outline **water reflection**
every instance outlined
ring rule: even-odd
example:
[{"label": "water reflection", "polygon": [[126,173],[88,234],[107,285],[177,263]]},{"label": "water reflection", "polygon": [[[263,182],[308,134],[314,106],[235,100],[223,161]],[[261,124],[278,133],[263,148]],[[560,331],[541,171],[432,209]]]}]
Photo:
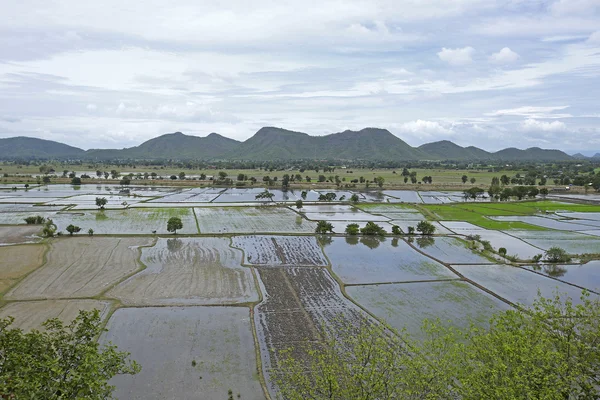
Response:
[{"label": "water reflection", "polygon": [[333,242],[333,238],[332,236],[324,235],[318,235],[317,237],[317,241],[318,241],[320,245],[324,247],[329,245]]},{"label": "water reflection", "polygon": [[358,244],[360,240],[358,236],[345,236],[345,240],[347,244],[352,245],[356,245]]},{"label": "water reflection", "polygon": [[176,252],[180,250],[182,248],[183,244],[182,240],[178,238],[174,238],[170,239],[167,239],[167,249],[171,252]]},{"label": "water reflection", "polygon": [[551,277],[555,277],[555,278],[564,276],[567,272],[567,269],[563,266],[551,264],[549,264],[543,266],[543,270],[547,275]]},{"label": "water reflection", "polygon": [[416,242],[419,247],[423,249],[424,248],[431,246],[435,244],[435,240],[433,237],[427,236],[423,236],[416,239]]},{"label": "water reflection", "polygon": [[375,249],[379,247],[381,243],[385,241],[385,237],[368,236],[364,236],[360,238],[360,242],[364,245],[371,249]]}]

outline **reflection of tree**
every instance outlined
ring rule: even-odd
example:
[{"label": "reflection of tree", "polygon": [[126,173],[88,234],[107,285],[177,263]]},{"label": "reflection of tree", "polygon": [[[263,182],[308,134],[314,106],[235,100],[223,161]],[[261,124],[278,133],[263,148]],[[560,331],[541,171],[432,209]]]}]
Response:
[{"label": "reflection of tree", "polygon": [[399,238],[393,238],[391,243],[392,247],[398,247],[399,243]]},{"label": "reflection of tree", "polygon": [[301,225],[302,225],[303,220],[302,216],[297,216],[295,221],[296,225],[300,226]]},{"label": "reflection of tree", "polygon": [[317,241],[318,241],[320,245],[324,247],[331,244],[333,240],[333,238],[332,236],[324,235],[318,235],[317,237]]},{"label": "reflection of tree", "polygon": [[414,239],[415,241],[414,237],[408,237],[408,239],[407,239],[410,244],[414,243]]},{"label": "reflection of tree", "polygon": [[552,265],[545,265],[543,266],[544,274],[545,272],[548,276],[555,277],[560,277],[566,274],[567,270],[564,266],[554,265],[550,264]]},{"label": "reflection of tree", "polygon": [[357,236],[345,236],[345,240],[347,244],[352,245],[357,245],[359,242],[359,237]]},{"label": "reflection of tree", "polygon": [[171,239],[167,239],[167,249],[171,252],[175,252],[179,251],[182,248],[183,244],[182,240],[178,238],[175,238]]},{"label": "reflection of tree", "polygon": [[432,237],[423,236],[416,239],[417,245],[421,248],[425,248],[431,246],[435,244],[435,239]]},{"label": "reflection of tree", "polygon": [[372,236],[365,236],[361,237],[360,242],[371,249],[374,249],[378,247],[385,239],[385,238],[378,237]]}]

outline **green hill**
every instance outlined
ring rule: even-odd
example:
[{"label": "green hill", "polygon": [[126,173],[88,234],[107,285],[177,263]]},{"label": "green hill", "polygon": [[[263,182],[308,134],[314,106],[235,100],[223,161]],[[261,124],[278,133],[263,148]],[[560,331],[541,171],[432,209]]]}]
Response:
[{"label": "green hill", "polygon": [[0,139],[0,157],[4,159],[12,159],[23,158],[32,159],[39,158],[43,159],[58,158],[79,158],[85,153],[84,150],[61,143],[53,141],[35,138],[25,137],[14,137],[12,138]]},{"label": "green hill", "polygon": [[535,147],[524,150],[513,148],[507,148],[494,153],[492,153],[494,158],[498,160],[513,161],[564,161],[573,160],[573,158],[564,152],[557,150],[548,150]]},{"label": "green hill", "polygon": [[419,149],[432,156],[432,158],[444,160],[479,160],[490,159],[491,157],[490,153],[478,148],[471,146],[467,148],[464,148],[450,141],[445,140],[436,142],[429,143],[419,146]]},{"label": "green hill", "polygon": [[212,133],[205,137],[201,137],[186,135],[180,132],[170,134],[166,134],[149,140],[136,147],[128,148],[120,150],[99,149],[89,150],[85,156],[88,159],[96,159],[100,160],[111,159],[209,159],[218,158],[222,155],[232,150],[238,146],[240,142],[225,137],[215,133]]},{"label": "green hill", "polygon": [[415,160],[427,158],[426,154],[419,150],[412,147],[385,129],[369,128],[358,131],[348,131],[322,136],[311,136],[305,133],[291,131],[273,127],[266,127],[261,129],[253,136],[244,142],[233,152],[226,154],[226,158],[244,160],[299,159],[308,159],[387,160],[396,159]]}]

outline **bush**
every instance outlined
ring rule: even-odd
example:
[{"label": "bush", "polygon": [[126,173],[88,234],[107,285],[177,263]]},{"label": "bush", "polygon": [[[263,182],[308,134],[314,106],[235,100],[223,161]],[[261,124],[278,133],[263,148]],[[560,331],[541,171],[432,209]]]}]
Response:
[{"label": "bush", "polygon": [[542,259],[543,255],[542,254],[539,254],[535,255],[532,259],[535,263],[537,263]]},{"label": "bush", "polygon": [[397,225],[393,225],[392,228],[392,233],[395,235],[400,235],[401,233],[400,227]]},{"label": "bush", "polygon": [[77,177],[73,177],[75,178],[72,178],[71,183],[73,185],[81,185],[81,178]]},{"label": "bush", "polygon": [[315,233],[319,233],[323,234],[334,231],[333,230],[333,225],[330,223],[326,221],[317,221],[317,226],[315,230]]},{"label": "bush", "polygon": [[432,235],[435,231],[436,229],[434,225],[427,221],[422,221],[418,223],[416,230],[422,234],[423,235]]},{"label": "bush", "polygon": [[348,224],[345,230],[346,234],[351,235],[358,235],[360,232],[359,225],[355,223],[351,223],[353,224]]},{"label": "bush", "polygon": [[490,242],[486,240],[482,240],[479,242],[481,242],[484,248],[484,250],[492,252],[494,250]]},{"label": "bush", "polygon": [[568,262],[572,259],[571,258],[564,249],[557,247],[552,247],[546,251],[545,254],[545,259],[547,262],[554,263],[561,263]]},{"label": "bush", "polygon": [[506,256],[507,252],[507,249],[503,247],[502,247],[498,249],[498,253],[502,256]]},{"label": "bush", "polygon": [[415,231],[415,228],[413,226],[409,226],[408,229],[408,234],[410,235],[414,235]]},{"label": "bush", "polygon": [[365,227],[360,229],[361,233],[364,235],[377,235],[382,236],[386,234],[386,231],[380,226],[375,223],[370,221],[369,223],[368,221]]},{"label": "bush", "polygon": [[45,218],[41,216],[32,216],[25,218],[26,225],[27,224],[31,224],[40,225],[45,223]]}]

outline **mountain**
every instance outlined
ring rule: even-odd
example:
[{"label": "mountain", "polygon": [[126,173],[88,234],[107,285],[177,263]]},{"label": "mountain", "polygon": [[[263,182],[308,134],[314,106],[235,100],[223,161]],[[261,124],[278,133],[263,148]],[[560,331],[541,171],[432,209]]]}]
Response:
[{"label": "mountain", "polygon": [[10,138],[0,139],[0,157],[5,159],[28,158],[40,158],[44,159],[57,158],[80,158],[85,152],[84,150],[61,143],[53,141],[35,138],[25,137],[14,137]]},{"label": "mountain", "polygon": [[444,140],[442,141],[434,142],[425,144],[418,147],[422,151],[430,155],[435,159],[448,160],[481,160],[492,159],[491,154],[481,149],[472,146],[464,148],[448,140]]},{"label": "mountain", "polygon": [[596,159],[600,159],[600,153],[597,153],[593,155],[592,158]]},{"label": "mountain", "polygon": [[222,155],[231,151],[238,146],[240,142],[227,138],[216,133],[212,133],[205,137],[201,137],[186,135],[180,132],[170,134],[166,134],[149,140],[136,147],[128,148],[120,150],[113,150],[97,149],[86,151],[85,159],[207,159],[218,158]]},{"label": "mountain", "polygon": [[[30,158],[47,159],[73,159],[93,161],[107,161],[112,159],[131,160],[253,160],[257,161],[313,159],[363,160],[445,160],[468,161],[500,160],[505,161],[562,161],[576,159],[559,150],[546,150],[535,147],[524,150],[510,148],[491,153],[473,146],[462,147],[448,140],[429,143],[414,148],[387,130],[376,128],[366,128],[359,131],[348,130],[328,135],[316,136],[275,127],[263,127],[243,143],[214,133],[205,137],[191,136],[178,132],[159,136],[134,147],[121,149],[92,149],[87,151],[60,143],[41,139],[22,137],[0,139],[0,159]],[[600,153],[594,156],[600,158]]]},{"label": "mountain", "polygon": [[411,160],[425,159],[429,156],[418,149],[413,148],[387,130],[375,128],[366,128],[359,131],[348,131],[322,136],[311,136],[305,133],[297,132],[274,127],[266,127],[260,129],[257,133],[243,143],[234,151],[225,155],[228,159],[251,160],[296,159],[310,159],[387,160],[396,159]]},{"label": "mountain", "polygon": [[572,157],[575,159],[587,159],[588,157],[580,153],[577,153],[572,155]]},{"label": "mountain", "polygon": [[533,147],[525,150],[514,148],[509,148],[501,150],[492,154],[495,159],[509,161],[566,161],[574,159],[567,154],[559,150],[550,150]]}]

